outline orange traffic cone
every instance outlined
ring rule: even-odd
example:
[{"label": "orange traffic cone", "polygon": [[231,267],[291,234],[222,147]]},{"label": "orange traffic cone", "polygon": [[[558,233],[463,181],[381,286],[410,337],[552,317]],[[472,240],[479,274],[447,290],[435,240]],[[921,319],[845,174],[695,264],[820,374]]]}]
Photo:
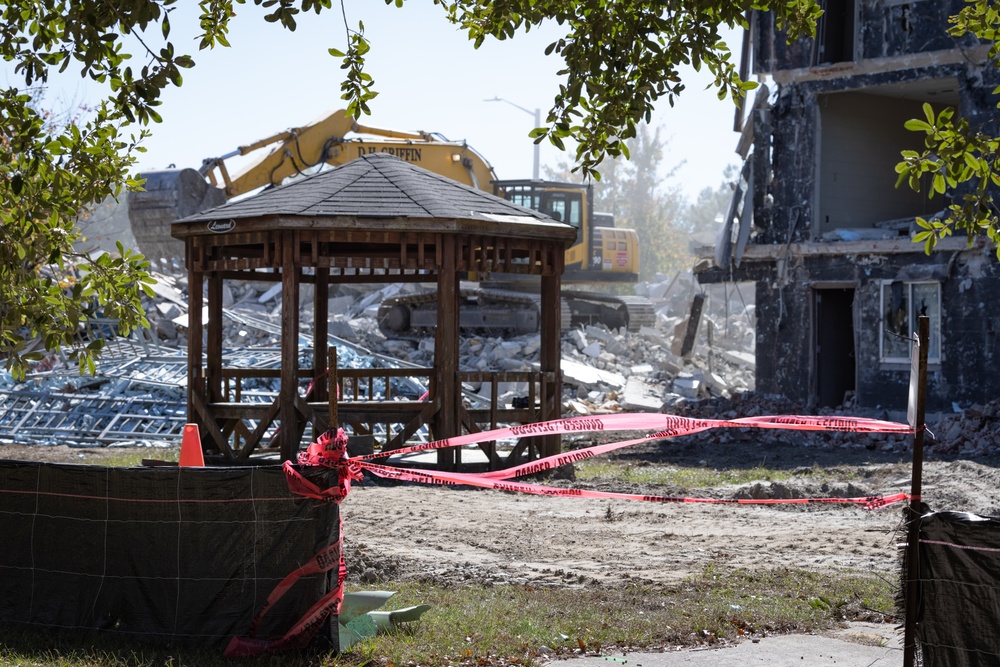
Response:
[{"label": "orange traffic cone", "polygon": [[179,466],[184,467],[204,467],[205,465],[198,425],[194,423],[185,424],[184,429],[179,462]]}]

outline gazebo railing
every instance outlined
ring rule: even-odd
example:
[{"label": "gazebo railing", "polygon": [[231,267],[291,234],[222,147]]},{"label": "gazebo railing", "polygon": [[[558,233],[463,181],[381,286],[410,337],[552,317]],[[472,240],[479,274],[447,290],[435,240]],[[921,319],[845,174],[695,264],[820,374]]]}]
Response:
[{"label": "gazebo railing", "polygon": [[[439,407],[435,401],[434,368],[337,368],[328,378],[326,401],[315,400],[313,389],[320,381],[312,369],[301,369],[298,374],[304,386],[300,387],[297,408],[312,426],[313,439],[332,423],[346,427],[351,434],[372,436],[378,449],[388,451],[406,446],[432,419]],[[280,368],[222,368],[216,384],[221,387],[204,407],[218,430],[215,440],[223,439],[229,444],[231,458],[244,459],[257,448],[266,448],[277,432],[278,395],[260,388],[280,377]],[[460,420],[464,431],[474,433],[516,423],[532,423],[542,419],[541,401],[554,377],[537,371],[469,371],[459,373],[459,381],[466,387],[479,387],[479,394],[467,393],[460,410]],[[535,438],[519,440],[504,460],[499,457],[495,441],[480,443],[479,447],[493,470],[522,458],[531,459],[544,455]],[[454,452],[456,466],[461,464],[461,450]]]}]

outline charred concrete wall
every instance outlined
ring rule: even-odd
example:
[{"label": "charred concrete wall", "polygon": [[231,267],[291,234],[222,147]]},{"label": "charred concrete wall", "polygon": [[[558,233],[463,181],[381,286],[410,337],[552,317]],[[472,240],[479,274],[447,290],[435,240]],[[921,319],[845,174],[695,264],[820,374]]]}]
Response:
[{"label": "charred concrete wall", "polygon": [[[771,107],[755,118],[754,156],[766,158],[766,167],[755,172],[760,176],[755,188],[754,224],[758,229],[757,242],[778,243],[818,238],[824,231],[839,227],[873,226],[870,218],[828,220],[821,216],[820,187],[825,176],[831,181],[853,179],[858,187],[843,186],[836,195],[841,201],[853,191],[880,186],[880,192],[868,195],[871,206],[860,200],[855,206],[871,214],[873,206],[888,198],[898,199],[897,215],[882,219],[926,216],[943,208],[946,201],[928,202],[926,197],[903,188],[896,188],[893,168],[902,149],[923,150],[923,134],[899,131],[906,120],[923,116],[922,105],[925,100],[940,109],[942,98],[954,104],[961,115],[981,125],[996,127],[996,99],[991,92],[1000,82],[1000,72],[990,65],[954,64],[779,85]],[[855,108],[859,126],[843,128],[844,136],[824,136],[824,118],[829,128],[834,106]],[[824,140],[854,154],[853,163],[824,163]],[[882,140],[875,146],[864,133],[865,128]],[[879,110],[885,110],[880,119],[873,117]],[[928,87],[931,81],[939,83],[937,89]],[[862,153],[867,145],[870,155]]]},{"label": "charred concrete wall", "polygon": [[773,14],[757,12],[754,17],[754,72],[758,74],[846,62],[908,56],[976,45],[974,38],[968,37],[958,42],[947,33],[949,17],[959,12],[966,3],[961,0],[824,0],[825,15],[817,25],[817,39],[801,38],[789,44],[786,33],[777,31]]},{"label": "charred concrete wall", "polygon": [[895,186],[895,165],[902,149],[923,150],[923,134],[903,130],[906,119],[922,117],[924,102],[937,109],[950,106],[977,127],[998,132],[996,88],[1000,83],[1000,72],[985,60],[986,48],[970,39],[956,40],[947,34],[948,19],[965,5],[961,0],[826,0],[827,18],[814,39],[801,39],[790,45],[775,31],[772,16],[759,13],[753,18],[755,71],[772,74],[775,85],[766,103],[755,103],[747,124],[752,128],[753,192],[752,230],[745,258],[735,257],[733,265],[698,271],[701,283],[751,279],[756,282],[757,330],[756,390],[781,394],[805,404],[835,405],[852,396],[859,406],[900,410],[906,407],[909,366],[906,340],[921,313],[932,316],[932,354],[929,379],[929,410],[949,410],[953,403],[987,402],[1000,395],[1000,375],[992,372],[1000,319],[1000,268],[992,248],[970,248],[955,238],[929,257],[909,241],[917,217],[932,217],[963,191],[932,197]]},{"label": "charred concrete wall", "polygon": [[[783,395],[805,403],[815,403],[822,393],[819,357],[825,353],[817,343],[821,336],[820,327],[834,327],[836,335],[853,335],[854,359],[840,359],[833,362],[853,365],[857,372],[853,394],[859,406],[903,410],[906,405],[910,367],[907,361],[885,359],[880,339],[887,335],[882,292],[887,284],[940,284],[939,349],[939,355],[930,363],[928,379],[928,410],[950,410],[953,404],[986,403],[1000,395],[1000,375],[992,371],[999,351],[1000,307],[995,296],[1000,292],[1000,265],[991,249],[974,249],[943,253],[877,254],[813,257],[792,256],[787,262],[778,262],[778,275],[756,283],[757,322],[757,391]],[[832,286],[853,293],[849,312],[840,313],[839,321],[821,321],[817,297]]]}]

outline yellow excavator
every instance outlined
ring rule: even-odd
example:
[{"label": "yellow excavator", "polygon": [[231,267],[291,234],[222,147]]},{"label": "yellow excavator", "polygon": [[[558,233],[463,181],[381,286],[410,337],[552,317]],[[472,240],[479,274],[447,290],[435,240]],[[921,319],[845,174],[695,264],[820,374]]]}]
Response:
[{"label": "yellow excavator", "polygon": [[[499,181],[490,163],[464,142],[450,141],[436,133],[398,131],[360,125],[342,109],[308,125],[278,133],[221,156],[205,160],[199,170],[185,169],[144,173],[145,191],[128,195],[128,216],[139,250],[151,258],[181,256],[183,247],[171,247],[170,224],[180,218],[266,187],[274,187],[291,178],[311,174],[328,165],[338,166],[365,154],[386,152],[433,172],[541,212],[574,226],[578,231],[577,242],[567,250],[564,285],[605,285],[638,281],[638,238],[634,230],[615,228],[611,215],[593,213],[592,189],[589,185],[529,180]],[[651,304],[642,298],[582,290],[564,290],[563,326],[601,322],[612,328],[635,330],[654,321]],[[520,282],[504,282],[502,277],[492,276],[490,288],[469,296],[484,306],[482,315],[467,308],[469,321],[461,323],[464,328],[509,330],[521,334],[538,328],[535,317],[511,317],[511,310],[523,305],[537,307],[532,299],[519,290]],[[386,334],[404,334],[433,325],[433,317],[424,318],[418,311],[432,307],[433,298],[403,297],[386,301],[380,311],[380,322]],[[272,150],[231,176],[228,161],[255,154],[269,146]]]}]

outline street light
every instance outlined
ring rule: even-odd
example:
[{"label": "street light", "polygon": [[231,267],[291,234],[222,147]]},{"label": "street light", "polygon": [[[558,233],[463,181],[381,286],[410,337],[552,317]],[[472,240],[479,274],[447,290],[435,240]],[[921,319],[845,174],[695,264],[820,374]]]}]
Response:
[{"label": "street light", "polygon": [[[487,102],[505,102],[526,113],[534,117],[535,128],[541,127],[540,116],[540,109],[536,108],[533,112],[510,101],[496,96],[495,98],[483,100]],[[535,141],[533,151],[533,169],[532,176],[533,180],[539,180],[540,144]]]}]

